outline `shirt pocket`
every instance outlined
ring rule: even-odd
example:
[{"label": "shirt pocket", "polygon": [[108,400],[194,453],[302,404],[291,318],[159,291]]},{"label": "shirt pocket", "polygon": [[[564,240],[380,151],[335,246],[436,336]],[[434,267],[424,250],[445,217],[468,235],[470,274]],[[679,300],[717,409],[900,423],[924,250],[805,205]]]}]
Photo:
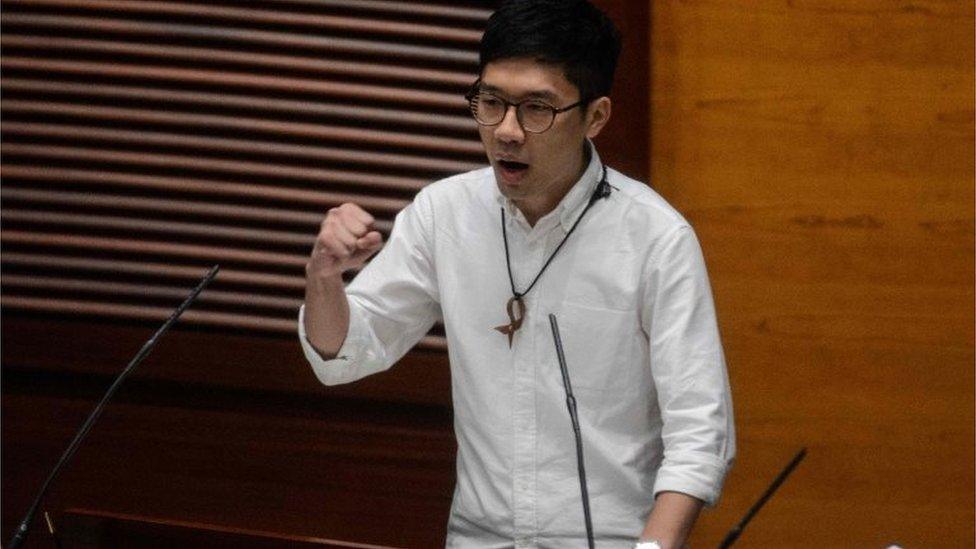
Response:
[{"label": "shirt pocket", "polygon": [[632,389],[641,382],[645,369],[650,369],[643,358],[647,354],[640,351],[646,347],[646,342],[641,342],[642,333],[639,327],[639,317],[636,310],[620,310],[591,307],[570,302],[564,302],[558,315],[559,330],[571,383],[573,389],[600,391]]}]

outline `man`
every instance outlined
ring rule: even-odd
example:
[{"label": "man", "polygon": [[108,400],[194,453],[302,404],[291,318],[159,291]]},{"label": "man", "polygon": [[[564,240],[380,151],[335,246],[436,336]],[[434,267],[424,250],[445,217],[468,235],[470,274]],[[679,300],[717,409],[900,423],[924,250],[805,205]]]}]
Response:
[{"label": "man", "polygon": [[[595,538],[599,547],[681,547],[703,504],[715,503],[735,449],[729,389],[708,281],[697,240],[687,222],[650,188],[604,166],[590,140],[598,135],[611,115],[609,92],[619,50],[619,35],[608,18],[586,1],[526,0],[505,3],[490,19],[480,47],[480,78],[468,96],[491,167],[429,184],[399,216],[385,247],[369,213],[350,203],[328,211],[307,267],[306,301],[299,322],[302,345],[319,379],[326,384],[346,383],[389,368],[440,319],[445,323],[450,358],[457,441],[457,482],[448,529],[448,547],[585,547],[585,532],[572,433],[548,316],[556,314],[579,412]],[[382,246],[382,250],[345,289],[340,274],[361,264]]]}]

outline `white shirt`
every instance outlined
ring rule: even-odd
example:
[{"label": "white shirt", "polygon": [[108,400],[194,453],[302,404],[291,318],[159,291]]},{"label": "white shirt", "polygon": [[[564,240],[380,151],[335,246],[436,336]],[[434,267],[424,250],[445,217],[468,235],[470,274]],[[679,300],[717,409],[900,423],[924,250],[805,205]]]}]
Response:
[{"label": "white shirt", "polygon": [[510,349],[507,336],[493,329],[510,321],[505,306],[511,294],[501,227],[501,207],[506,209],[508,243],[516,290],[524,291],[584,209],[603,172],[594,149],[585,174],[557,207],[531,227],[514,205],[499,193],[490,167],[459,175],[426,186],[398,216],[387,245],[347,287],[351,326],[336,360],[323,360],[307,341],[300,312],[299,329],[303,349],[318,378],[326,385],[346,383],[389,368],[440,320],[444,320],[451,368],[457,452],[457,480],[448,528],[447,547],[585,547],[585,532],[574,440],[548,314],[556,314],[579,415],[594,532],[599,547],[631,547],[641,532],[658,491],[678,491],[714,504],[735,451],[732,405],[710,288],[699,245],[689,224],[649,187],[608,169],[611,195],[595,203],[525,299],[527,313]]}]

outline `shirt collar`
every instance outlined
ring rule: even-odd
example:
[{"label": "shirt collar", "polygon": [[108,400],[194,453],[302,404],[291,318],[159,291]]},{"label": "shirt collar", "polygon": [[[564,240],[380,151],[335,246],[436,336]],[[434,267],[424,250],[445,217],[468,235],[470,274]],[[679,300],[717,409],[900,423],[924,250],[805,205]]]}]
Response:
[{"label": "shirt collar", "polygon": [[586,144],[590,153],[590,161],[586,169],[580,178],[563,198],[555,210],[558,214],[563,227],[567,232],[577,220],[588,203],[601,179],[603,166],[598,154],[591,141],[587,140]]},{"label": "shirt collar", "polygon": [[[592,142],[588,138],[585,143],[590,155],[590,161],[582,175],[561,200],[554,210],[541,219],[557,216],[560,223],[567,232],[576,221],[592,195],[601,179],[603,167],[602,162]],[[513,202],[500,193],[492,177],[491,186],[494,190],[495,202],[506,209],[507,213],[514,218],[519,215],[518,211]]]}]

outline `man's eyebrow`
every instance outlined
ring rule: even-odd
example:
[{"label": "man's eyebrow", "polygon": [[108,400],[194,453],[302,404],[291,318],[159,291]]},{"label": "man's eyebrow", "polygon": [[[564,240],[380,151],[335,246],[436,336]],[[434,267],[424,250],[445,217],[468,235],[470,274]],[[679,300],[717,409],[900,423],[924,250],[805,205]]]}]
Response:
[{"label": "man's eyebrow", "polygon": [[[521,95],[519,99],[543,99],[551,101],[559,100],[559,97],[554,93],[547,90],[537,90]],[[481,83],[480,89],[487,92],[498,93],[501,95],[507,95],[499,88],[489,84]]]}]

